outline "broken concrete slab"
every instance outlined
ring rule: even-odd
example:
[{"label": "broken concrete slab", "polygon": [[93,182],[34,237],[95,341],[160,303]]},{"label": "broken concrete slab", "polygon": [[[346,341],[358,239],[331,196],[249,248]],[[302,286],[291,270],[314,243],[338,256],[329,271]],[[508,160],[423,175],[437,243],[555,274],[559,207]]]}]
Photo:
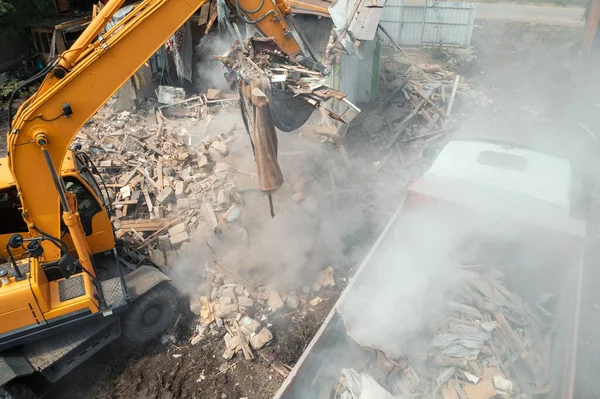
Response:
[{"label": "broken concrete slab", "polygon": [[190,207],[190,202],[188,198],[178,198],[177,201],[176,205],[178,210],[184,210]]},{"label": "broken concrete slab", "polygon": [[259,322],[247,316],[243,316],[239,321],[240,328],[242,332],[248,339],[254,334],[261,328],[261,326]]},{"label": "broken concrete slab", "polygon": [[185,223],[180,223],[170,228],[168,231],[169,236],[173,236],[183,232],[187,232],[187,224]]},{"label": "broken concrete slab", "polygon": [[178,256],[178,252],[173,250],[170,250],[165,253],[166,258],[166,262],[169,267],[171,267],[177,264],[179,259]]},{"label": "broken concrete slab", "polygon": [[166,204],[174,198],[174,191],[169,187],[165,187],[156,197],[156,201],[161,204]]},{"label": "broken concrete slab", "polygon": [[217,203],[222,207],[227,207],[230,203],[230,190],[227,188],[223,188],[218,191],[217,198]]},{"label": "broken concrete slab", "polygon": [[211,148],[214,149],[223,155],[226,155],[228,151],[227,144],[221,141],[216,141],[211,144]]},{"label": "broken concrete slab", "polygon": [[176,246],[181,244],[189,239],[189,235],[185,230],[181,232],[174,235],[170,236],[170,242],[172,246]]},{"label": "broken concrete slab", "polygon": [[163,251],[159,249],[154,249],[149,251],[150,260],[157,266],[160,267],[166,266],[166,257]]},{"label": "broken concrete slab", "polygon": [[235,287],[231,286],[227,286],[229,287],[224,287],[221,292],[221,296],[224,297],[231,298],[234,300],[235,300],[237,296],[235,291]]},{"label": "broken concrete slab", "polygon": [[242,296],[238,297],[238,304],[239,306],[243,306],[247,308],[249,307],[253,307],[254,306],[254,302],[252,299],[245,297]]},{"label": "broken concrete slab", "polygon": [[272,290],[269,294],[268,305],[273,312],[275,312],[285,305],[281,297],[277,291]]},{"label": "broken concrete slab", "polygon": [[234,318],[238,312],[238,305],[234,303],[225,305],[224,304],[216,303],[214,307],[215,315],[217,317],[223,318],[226,319],[230,318]]},{"label": "broken concrete slab", "polygon": [[172,248],[170,242],[169,236],[166,234],[158,236],[158,243],[159,249],[165,253],[171,250]]},{"label": "broken concrete slab", "polygon": [[183,198],[185,197],[185,193],[184,191],[185,187],[185,183],[182,181],[178,181],[175,185],[175,197],[178,199]]},{"label": "broken concrete slab", "polygon": [[299,299],[297,295],[293,294],[289,294],[286,299],[286,305],[291,309],[297,309],[299,306]]},{"label": "broken concrete slab", "polygon": [[255,335],[250,339],[250,343],[255,350],[259,350],[272,341],[273,337],[271,331],[266,328],[262,328],[262,329],[259,333]]},{"label": "broken concrete slab", "polygon": [[208,149],[208,160],[212,162],[219,162],[223,160],[224,158],[223,154],[217,150],[211,147],[211,148]]}]

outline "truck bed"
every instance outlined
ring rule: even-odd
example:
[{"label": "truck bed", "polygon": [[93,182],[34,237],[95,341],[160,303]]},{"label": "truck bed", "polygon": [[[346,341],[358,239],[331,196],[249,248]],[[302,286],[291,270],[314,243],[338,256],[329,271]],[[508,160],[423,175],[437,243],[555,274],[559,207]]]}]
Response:
[{"label": "truck bed", "polygon": [[[512,383],[514,392],[524,392],[529,397],[554,399],[572,398],[581,284],[581,237],[572,235],[571,227],[564,231],[505,219],[506,214],[496,218],[486,212],[485,224],[468,209],[453,203],[450,208],[430,203],[426,213],[420,207],[417,213],[400,206],[318,332],[278,392],[275,398],[335,398],[355,378],[371,379],[387,392],[406,395],[406,373],[415,373],[422,384],[413,384],[412,397],[442,397],[442,390],[463,391],[487,382],[481,367],[498,370],[494,374]],[[463,275],[465,270],[499,277],[501,284],[493,287],[516,301],[524,318],[514,320],[515,313],[503,305],[487,311],[472,305],[470,310],[461,309],[456,303],[456,293],[464,294],[466,286],[474,287]],[[438,339],[440,325],[448,326],[448,319],[458,319],[480,333],[482,322],[488,322],[490,338],[483,341],[484,350],[452,356],[432,344],[431,338]],[[393,375],[402,375],[400,386],[390,382]],[[482,315],[464,315],[474,309]],[[485,298],[482,287],[475,292]],[[485,303],[494,302],[487,296]]]}]

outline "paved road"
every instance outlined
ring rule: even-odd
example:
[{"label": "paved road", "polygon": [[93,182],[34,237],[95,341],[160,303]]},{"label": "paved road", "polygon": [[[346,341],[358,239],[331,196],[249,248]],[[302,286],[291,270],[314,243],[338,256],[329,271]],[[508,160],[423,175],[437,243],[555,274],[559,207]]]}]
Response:
[{"label": "paved road", "polygon": [[[477,8],[476,19],[486,19],[553,24],[568,25],[583,25],[582,16],[585,9],[577,7],[564,7],[544,6],[496,3],[477,3]],[[425,0],[404,0],[403,5],[424,5]]]}]

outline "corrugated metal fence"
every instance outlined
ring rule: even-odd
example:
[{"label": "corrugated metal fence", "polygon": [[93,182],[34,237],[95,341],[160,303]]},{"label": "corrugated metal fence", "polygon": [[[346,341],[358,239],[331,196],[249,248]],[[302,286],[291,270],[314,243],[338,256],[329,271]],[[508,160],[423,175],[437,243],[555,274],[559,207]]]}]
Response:
[{"label": "corrugated metal fence", "polygon": [[400,45],[409,46],[451,46],[468,47],[472,38],[476,9],[476,3],[450,2],[428,2],[424,5],[402,5],[402,0],[388,0],[385,6],[380,23]]}]

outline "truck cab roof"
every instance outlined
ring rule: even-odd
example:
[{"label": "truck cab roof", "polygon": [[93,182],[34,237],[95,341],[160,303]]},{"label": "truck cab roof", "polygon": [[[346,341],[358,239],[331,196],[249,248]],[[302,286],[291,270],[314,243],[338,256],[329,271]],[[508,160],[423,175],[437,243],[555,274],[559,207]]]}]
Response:
[{"label": "truck cab roof", "polygon": [[422,176],[426,180],[447,182],[452,181],[476,184],[480,186],[537,199],[560,208],[569,213],[570,207],[572,171],[569,161],[549,154],[521,147],[493,142],[469,140],[456,140],[448,143],[441,151],[429,170]]}]

